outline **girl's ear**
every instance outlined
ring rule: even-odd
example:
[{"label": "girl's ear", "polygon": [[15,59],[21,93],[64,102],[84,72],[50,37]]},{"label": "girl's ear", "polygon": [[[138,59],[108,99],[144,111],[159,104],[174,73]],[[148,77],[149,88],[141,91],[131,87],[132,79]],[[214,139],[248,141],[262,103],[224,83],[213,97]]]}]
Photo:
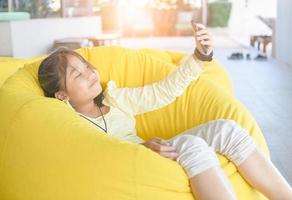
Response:
[{"label": "girl's ear", "polygon": [[55,98],[56,98],[62,101],[67,100],[69,100],[69,98],[66,93],[62,91],[59,91],[55,93]]}]

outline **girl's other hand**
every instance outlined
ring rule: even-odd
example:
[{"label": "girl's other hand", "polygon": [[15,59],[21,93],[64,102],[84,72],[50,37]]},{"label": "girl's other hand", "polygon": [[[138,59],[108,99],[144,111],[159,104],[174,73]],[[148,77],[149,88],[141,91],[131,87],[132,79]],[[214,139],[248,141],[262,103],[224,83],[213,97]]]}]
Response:
[{"label": "girl's other hand", "polygon": [[154,138],[149,140],[141,144],[150,149],[154,151],[164,157],[168,158],[172,160],[176,160],[179,154],[177,153],[175,148],[170,145],[167,141],[161,138],[156,137]]}]

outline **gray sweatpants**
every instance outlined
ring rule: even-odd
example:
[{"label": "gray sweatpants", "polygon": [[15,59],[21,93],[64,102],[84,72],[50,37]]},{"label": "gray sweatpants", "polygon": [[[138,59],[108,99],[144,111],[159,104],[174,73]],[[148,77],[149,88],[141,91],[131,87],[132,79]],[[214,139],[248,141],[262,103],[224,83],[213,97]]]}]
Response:
[{"label": "gray sweatpants", "polygon": [[242,128],[239,124],[232,120],[218,119],[209,122],[187,130],[172,138],[167,141],[174,147],[175,147],[179,155],[176,160],[185,170],[189,178],[198,174],[212,167],[217,166],[220,164],[215,152],[217,152],[225,156],[237,166],[239,166],[250,154],[255,148],[256,144],[245,129]]}]

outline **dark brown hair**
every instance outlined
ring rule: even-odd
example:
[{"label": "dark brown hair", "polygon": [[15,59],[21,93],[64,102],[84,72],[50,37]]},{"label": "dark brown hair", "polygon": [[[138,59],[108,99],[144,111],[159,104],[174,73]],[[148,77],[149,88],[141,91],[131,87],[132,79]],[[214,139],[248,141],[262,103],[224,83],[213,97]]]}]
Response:
[{"label": "dark brown hair", "polygon": [[[39,67],[38,74],[38,78],[40,85],[43,90],[46,97],[50,97],[54,98],[55,96],[54,95],[57,91],[62,90],[66,91],[66,73],[68,66],[68,55],[76,56],[78,58],[84,63],[90,67],[90,68],[95,69],[95,67],[85,60],[81,55],[76,52],[65,47],[61,47],[54,51],[47,57],[42,61]],[[100,107],[104,106],[103,102],[101,101],[105,98],[104,97],[103,90],[94,100],[95,104]]]}]

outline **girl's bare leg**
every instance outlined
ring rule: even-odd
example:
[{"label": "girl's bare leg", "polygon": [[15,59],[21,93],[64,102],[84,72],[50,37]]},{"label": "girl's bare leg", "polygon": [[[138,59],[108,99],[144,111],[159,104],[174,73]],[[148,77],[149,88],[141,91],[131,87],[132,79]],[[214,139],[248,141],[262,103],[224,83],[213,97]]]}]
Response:
[{"label": "girl's bare leg", "polygon": [[188,130],[181,134],[190,134],[201,137],[218,152],[226,156],[235,163],[239,172],[248,183],[261,192],[268,198],[272,200],[292,200],[292,191],[291,187],[269,159],[264,154],[260,148],[256,145],[254,140],[250,137],[248,132],[242,128],[239,124],[232,120],[219,119],[221,120],[215,120]]},{"label": "girl's bare leg", "polygon": [[277,169],[273,164],[264,154],[261,149],[257,147],[250,155],[250,156],[237,167],[240,173],[248,183],[255,187],[255,188],[261,192],[268,198],[272,200],[292,200],[292,189],[291,187]]},{"label": "girl's bare leg", "polygon": [[218,165],[217,167],[213,167],[199,174],[194,176],[189,179],[190,181],[192,192],[197,199],[202,200],[235,200],[236,196],[233,191],[231,186],[228,181],[228,180],[223,171]]},{"label": "girl's bare leg", "polygon": [[212,147],[209,147],[205,140],[199,137],[185,134],[178,137],[173,138],[168,141],[172,146],[175,146],[179,154],[176,161],[180,163],[186,171],[189,178],[190,183],[193,195],[200,200],[232,200],[236,199],[236,198],[228,179],[224,173],[223,169],[220,166],[219,160],[217,158],[216,153]]}]

